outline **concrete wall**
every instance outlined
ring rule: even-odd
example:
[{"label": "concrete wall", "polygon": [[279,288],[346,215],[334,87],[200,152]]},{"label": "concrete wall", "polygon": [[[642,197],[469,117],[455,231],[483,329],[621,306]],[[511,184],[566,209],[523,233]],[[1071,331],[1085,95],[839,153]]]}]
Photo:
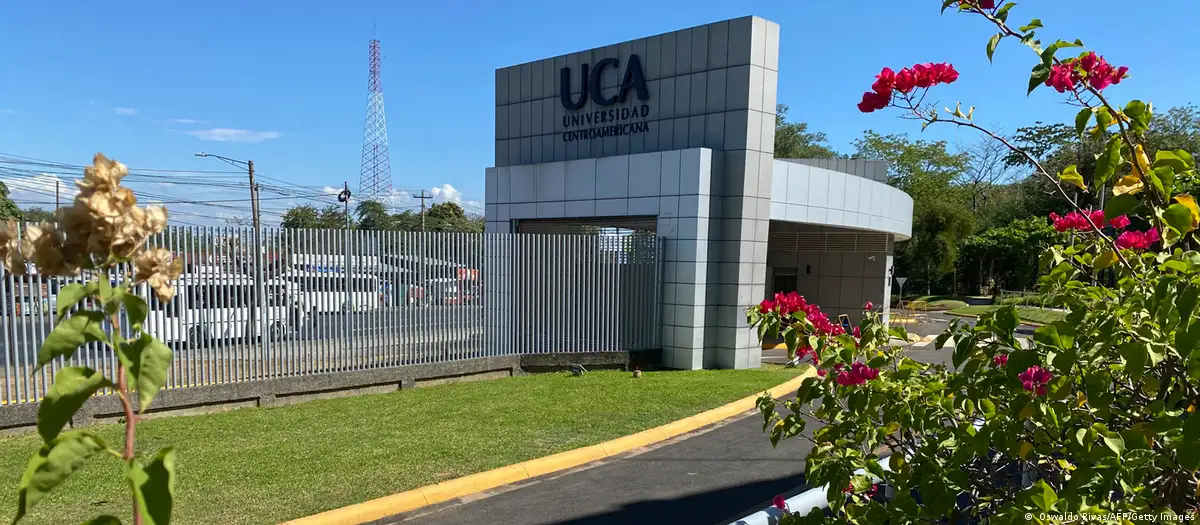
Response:
[{"label": "concrete wall", "polygon": [[[778,221],[838,226],[846,228],[893,233],[898,241],[910,238],[912,225],[912,198],[902,191],[886,184],[886,167],[883,162],[819,159],[814,161],[806,160],[774,160],[770,219]],[[826,164],[857,170],[859,175],[803,164],[810,162]]]},{"label": "concrete wall", "polygon": [[[847,313],[855,324],[861,319],[862,307],[868,301],[880,306],[886,306],[887,289],[890,276],[890,265],[891,255],[886,248],[875,251],[859,250],[834,250],[787,247],[782,248],[773,243],[769,248],[767,262],[769,277],[765,282],[764,297],[771,295],[774,276],[782,274],[796,274],[796,290],[809,301],[817,304],[831,317]],[[853,233],[846,229],[824,226],[781,223],[775,222],[773,226],[773,234],[778,230],[811,233]]]},{"label": "concrete wall", "polygon": [[[659,232],[667,240],[664,327],[664,364],[677,368],[757,368],[761,357],[753,332],[745,326],[744,309],[757,302],[765,275],[772,175],[779,25],[756,17],[743,17],[497,70],[496,168],[487,169],[488,232],[510,231],[513,219],[657,215]],[[573,91],[578,91],[580,65],[615,57],[621,66],[604,70],[603,95],[614,95],[631,55],[637,54],[643,64],[649,99],[643,102],[631,94],[625,102],[603,108],[590,100],[578,110],[566,109],[560,100],[559,70],[571,67]],[[647,132],[572,141],[563,117],[648,105]],[[673,185],[678,154],[678,189]]]},{"label": "concrete wall", "polygon": [[[506,166],[704,147],[714,150],[753,150],[770,152],[773,145],[777,78],[779,25],[761,18],[743,17],[535,61],[496,70],[495,166]],[[570,67],[572,74],[571,93],[579,93],[580,64],[595,64],[603,58],[617,58],[619,66],[604,69],[602,85],[606,96],[614,94],[632,54],[640,56],[650,98],[644,103],[631,94],[624,103],[602,108],[589,100],[580,110],[566,110],[560,102],[560,69]],[[562,140],[563,116],[632,106],[649,105],[649,115],[640,121],[649,123],[649,132],[569,142]]]}]

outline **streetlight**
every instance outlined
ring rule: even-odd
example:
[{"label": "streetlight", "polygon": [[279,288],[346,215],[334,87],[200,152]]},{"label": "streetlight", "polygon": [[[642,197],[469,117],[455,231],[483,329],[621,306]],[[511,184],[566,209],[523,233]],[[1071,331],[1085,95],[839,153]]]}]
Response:
[{"label": "streetlight", "polygon": [[243,161],[204,152],[197,152],[194,156],[216,158],[236,167],[244,169],[248,172],[251,197],[253,232],[254,267],[255,277],[255,299],[250,306],[250,318],[258,321],[260,333],[266,333],[262,325],[262,320],[257,318],[257,307],[264,295],[261,288],[264,280],[261,261],[262,256],[261,235],[261,226],[259,209],[258,188],[254,176],[254,160]]}]

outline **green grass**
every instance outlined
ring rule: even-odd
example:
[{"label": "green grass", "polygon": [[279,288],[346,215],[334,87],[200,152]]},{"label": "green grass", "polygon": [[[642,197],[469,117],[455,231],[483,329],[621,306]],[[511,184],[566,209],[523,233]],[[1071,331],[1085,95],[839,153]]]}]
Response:
[{"label": "green grass", "polygon": [[[138,450],[149,451],[170,444],[178,447],[177,503],[174,524],[253,524],[276,523],[450,479],[613,439],[682,418],[773,387],[797,375],[799,370],[772,366],[753,370],[648,372],[635,381],[629,373],[594,371],[577,378],[565,373],[525,376],[328,400],[281,407],[241,409],[222,413],[149,419],[138,426]],[[96,457],[38,505],[23,524],[70,524],[107,512],[127,520],[130,499],[114,457]],[[30,455],[42,444],[36,434],[0,438],[0,463],[9,516],[15,512],[17,485]],[[122,426],[92,426],[110,443],[121,443]]]},{"label": "green grass", "polygon": [[[1018,316],[1025,322],[1039,324],[1049,324],[1061,320],[1065,317],[1065,313],[1060,311],[1050,310],[1033,307],[1021,307],[1017,307]],[[968,306],[963,308],[957,308],[947,312],[951,314],[977,317],[998,307],[999,306]]]}]

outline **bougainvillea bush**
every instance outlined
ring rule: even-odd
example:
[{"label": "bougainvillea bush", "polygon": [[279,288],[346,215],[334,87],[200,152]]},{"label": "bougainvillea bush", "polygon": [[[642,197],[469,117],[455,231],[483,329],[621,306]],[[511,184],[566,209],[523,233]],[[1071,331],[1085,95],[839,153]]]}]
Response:
[{"label": "bougainvillea bush", "polygon": [[[1174,190],[1197,175],[1192,153],[1180,150],[1148,153],[1143,139],[1154,110],[1147,101],[1116,101],[1134,74],[1077,41],[1043,41],[1035,32],[1044,30],[1038,18],[1019,26],[1008,22],[1015,3],[943,1],[942,8],[989,21],[996,30],[984,48],[989,59],[1002,42],[1034,51],[1028,88],[1077,106],[1076,131],[1107,141],[1092,173],[1080,173],[1074,165],[1058,173],[1047,172],[1035,158],[974,121],[975,109],[929,104],[959,78],[952,64],[924,64],[881,71],[858,107],[863,112],[893,110],[923,125],[966,127],[1001,142],[1032,163],[1075,210],[1046,218],[1057,230],[1074,232],[1072,245],[1055,247],[1044,254],[1039,287],[1068,310],[1065,320],[1038,328],[1029,340],[1015,336],[1020,322],[1014,307],[1001,307],[972,324],[955,323],[935,341],[938,348],[952,348],[952,366],[919,363],[905,356],[869,306],[856,334],[831,332],[799,296],[765,302],[748,310],[748,321],[764,336],[782,336],[790,351],[811,361],[821,373],[803,382],[795,400],[760,399],[760,408],[772,443],[791,438],[812,440],[814,447],[806,459],[807,483],[826,488],[831,510],[789,509],[781,523],[1145,523],[1175,521],[1194,512],[1200,502],[1197,469],[1200,465],[1200,322],[1200,253],[1195,251],[1200,212],[1193,197]],[[1103,209],[1080,209],[1073,197],[1081,191],[1102,195]],[[890,334],[906,339],[901,328]]]}]

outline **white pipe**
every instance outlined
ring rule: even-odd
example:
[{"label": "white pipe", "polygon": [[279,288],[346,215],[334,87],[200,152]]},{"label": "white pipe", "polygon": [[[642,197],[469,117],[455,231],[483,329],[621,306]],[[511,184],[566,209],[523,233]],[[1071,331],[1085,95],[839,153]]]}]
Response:
[{"label": "white pipe", "polygon": [[[828,508],[829,504],[827,497],[828,485],[822,487],[810,489],[786,500],[787,508],[793,512],[800,512],[806,514],[814,509],[823,509]],[[730,525],[777,525],[782,515],[781,510],[773,506],[731,523]],[[889,463],[881,461],[880,466],[886,471],[890,471]],[[860,469],[855,472],[855,475],[868,474],[865,470]]]}]

